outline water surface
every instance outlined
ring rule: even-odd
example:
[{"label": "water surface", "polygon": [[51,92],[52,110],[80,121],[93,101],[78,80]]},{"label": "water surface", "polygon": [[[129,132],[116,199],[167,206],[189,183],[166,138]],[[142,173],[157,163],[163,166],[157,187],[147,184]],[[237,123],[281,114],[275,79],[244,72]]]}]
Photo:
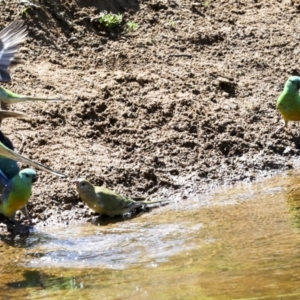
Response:
[{"label": "water surface", "polygon": [[[99,226],[88,223],[83,225],[39,228],[28,237],[1,235],[0,247],[1,257],[0,296],[4,299],[142,299],[300,299],[300,173],[292,172],[280,177],[274,177],[266,182],[223,189],[195,200],[183,200],[166,207],[159,208],[136,218]],[[203,200],[210,205],[203,206]]]}]

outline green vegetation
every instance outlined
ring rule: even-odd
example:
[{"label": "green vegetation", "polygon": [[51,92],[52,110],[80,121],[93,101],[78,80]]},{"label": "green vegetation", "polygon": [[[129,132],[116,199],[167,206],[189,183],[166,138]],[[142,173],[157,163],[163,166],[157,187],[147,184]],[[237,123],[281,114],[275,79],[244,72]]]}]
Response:
[{"label": "green vegetation", "polygon": [[29,14],[28,11],[28,7],[23,7],[21,11],[21,14],[25,16],[26,18],[31,16]]},{"label": "green vegetation", "polygon": [[172,18],[169,22],[169,26],[172,28],[175,28],[175,22]]},{"label": "green vegetation", "polygon": [[203,2],[203,6],[207,8],[210,6],[210,0],[207,0]]},{"label": "green vegetation", "polygon": [[121,14],[111,14],[109,13],[99,18],[99,20],[100,24],[104,26],[105,28],[109,29],[114,28],[118,26],[122,23],[123,17],[123,15]]},{"label": "green vegetation", "polygon": [[138,24],[133,21],[129,21],[126,23],[128,31],[135,31],[139,26]]}]

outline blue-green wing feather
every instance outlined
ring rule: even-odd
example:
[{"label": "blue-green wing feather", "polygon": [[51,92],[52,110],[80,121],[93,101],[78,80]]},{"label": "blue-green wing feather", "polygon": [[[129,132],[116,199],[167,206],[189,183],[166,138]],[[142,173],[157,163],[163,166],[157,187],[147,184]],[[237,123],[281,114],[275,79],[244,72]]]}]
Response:
[{"label": "blue-green wing feather", "polygon": [[[8,179],[12,179],[13,177],[17,175],[20,170],[20,169],[16,161],[10,159],[2,156],[0,156],[0,169],[5,175]],[[6,146],[8,148],[12,150],[14,150],[14,148],[13,144],[8,137],[4,135],[2,131],[0,129],[0,142]]]},{"label": "blue-green wing feather", "polygon": [[4,173],[0,170],[0,187],[1,199],[3,202],[7,201],[8,198],[10,193],[12,184],[10,180],[6,177]]}]

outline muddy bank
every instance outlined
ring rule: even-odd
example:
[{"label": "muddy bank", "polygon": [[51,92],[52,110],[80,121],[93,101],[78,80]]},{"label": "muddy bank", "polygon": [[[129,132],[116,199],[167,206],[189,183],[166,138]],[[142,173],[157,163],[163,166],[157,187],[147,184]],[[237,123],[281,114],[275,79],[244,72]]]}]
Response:
[{"label": "muddy bank", "polygon": [[[288,132],[274,133],[282,123],[274,105],[288,75],[299,74],[298,57],[300,49],[297,27],[300,13],[298,5],[287,1],[210,1],[201,2],[152,0],[148,1],[88,1],[84,6],[82,1],[70,0],[64,6],[58,1],[40,1],[39,7],[27,7],[5,0],[1,7],[2,18],[0,22],[1,29],[18,16],[25,20],[30,34],[19,51],[24,63],[12,67],[12,82],[4,86],[18,93],[65,98],[72,100],[60,105],[45,103],[15,105],[12,109],[25,112],[31,116],[30,120],[6,120],[2,129],[14,142],[18,150],[21,144],[20,132],[26,137],[22,154],[67,174],[70,179],[84,177],[98,185],[103,184],[126,195],[167,198],[171,196],[193,198],[216,185],[231,184],[240,181],[252,181],[278,171],[297,167],[300,142],[298,124],[291,124]],[[78,198],[70,181],[56,178],[39,171],[39,180],[35,186],[29,207],[35,222],[51,220],[51,216],[61,214],[60,222],[89,217],[89,212]],[[122,26],[111,30],[104,30],[96,20],[103,10],[125,13]],[[126,30],[127,21],[134,21],[140,27],[134,31]]]}]

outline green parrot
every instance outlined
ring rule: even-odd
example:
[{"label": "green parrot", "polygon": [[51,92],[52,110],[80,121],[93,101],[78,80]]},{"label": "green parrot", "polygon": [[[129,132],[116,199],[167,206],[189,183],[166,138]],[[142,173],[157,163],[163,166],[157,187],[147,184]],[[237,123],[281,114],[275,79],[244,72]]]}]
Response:
[{"label": "green parrot", "polygon": [[279,131],[287,127],[289,121],[300,121],[300,97],[299,93],[300,85],[300,77],[296,76],[292,76],[290,77],[289,77],[285,84],[283,92],[282,92],[277,101],[277,108],[280,112],[284,120],[284,126],[283,126],[277,130]]},{"label": "green parrot", "polygon": [[23,26],[25,21],[19,20],[15,20],[0,32],[0,82],[10,82],[11,80],[9,71],[9,67],[14,58],[20,44],[25,38],[27,34],[27,29]]},{"label": "green parrot", "polygon": [[9,218],[14,220],[15,214],[17,210],[21,210],[25,217],[31,221],[27,210],[26,205],[31,195],[32,189],[32,184],[37,181],[37,176],[36,172],[32,169],[27,168],[22,170],[14,177],[10,180],[7,179],[4,174],[0,170],[0,190],[2,194],[0,198],[0,213]]},{"label": "green parrot", "polygon": [[100,214],[104,214],[110,217],[118,216],[131,211],[137,208],[140,208],[148,204],[160,203],[165,201],[158,200],[148,201],[134,201],[133,199],[124,197],[104,187],[95,186],[91,184],[91,183],[84,179],[77,179],[73,181],[75,183],[77,191],[80,197],[91,209]]}]

